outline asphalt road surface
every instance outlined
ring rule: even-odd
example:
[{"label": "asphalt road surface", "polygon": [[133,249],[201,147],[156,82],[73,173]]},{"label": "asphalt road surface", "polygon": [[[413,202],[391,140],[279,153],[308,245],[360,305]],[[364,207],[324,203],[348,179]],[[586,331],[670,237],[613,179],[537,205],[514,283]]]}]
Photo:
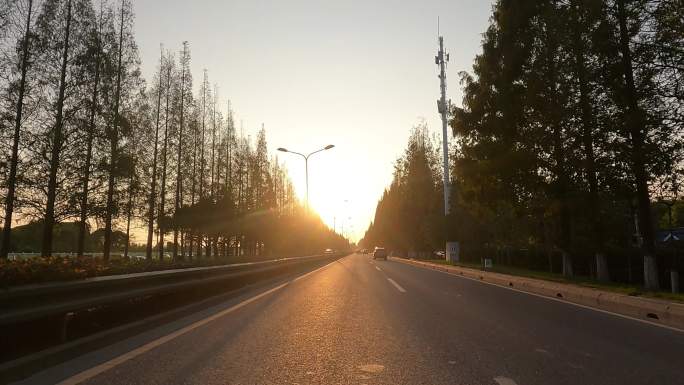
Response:
[{"label": "asphalt road surface", "polygon": [[106,384],[492,384],[498,385],[565,384],[684,384],[684,333],[650,324],[400,263],[395,261],[374,261],[367,255],[351,255],[298,279],[254,289],[220,305],[65,363],[29,378],[25,383]]}]

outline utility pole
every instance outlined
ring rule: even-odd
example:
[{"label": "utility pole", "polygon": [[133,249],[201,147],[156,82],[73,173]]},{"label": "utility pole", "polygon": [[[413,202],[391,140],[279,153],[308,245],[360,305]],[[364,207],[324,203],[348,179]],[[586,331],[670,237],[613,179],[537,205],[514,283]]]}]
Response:
[{"label": "utility pole", "polygon": [[[443,36],[439,36],[439,19],[438,21],[438,34],[439,50],[435,59],[435,64],[439,66],[440,92],[440,98],[437,102],[438,107],[438,111],[441,115],[443,140],[442,142],[443,152],[443,182],[444,204],[444,214],[447,218],[450,213],[450,195],[451,191],[448,143],[448,106],[451,101],[447,102],[446,95],[446,65],[449,61],[449,54],[445,53]],[[446,245],[445,256],[447,261],[455,262],[459,262],[459,246],[458,242],[450,242],[448,238],[448,225],[445,219],[445,224],[444,233],[446,241]]]}]

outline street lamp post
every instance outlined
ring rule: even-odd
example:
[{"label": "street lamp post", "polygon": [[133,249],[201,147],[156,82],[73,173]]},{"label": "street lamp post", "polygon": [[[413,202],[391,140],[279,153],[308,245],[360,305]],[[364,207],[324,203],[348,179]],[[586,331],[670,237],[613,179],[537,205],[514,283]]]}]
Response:
[{"label": "street lamp post", "polygon": [[306,207],[308,211],[309,205],[309,188],[308,165],[308,161],[309,157],[317,153],[334,148],[334,145],[330,144],[320,149],[310,153],[307,155],[297,152],[288,150],[284,148],[278,148],[277,150],[281,152],[285,152],[295,154],[303,157],[305,161],[306,185]]}]

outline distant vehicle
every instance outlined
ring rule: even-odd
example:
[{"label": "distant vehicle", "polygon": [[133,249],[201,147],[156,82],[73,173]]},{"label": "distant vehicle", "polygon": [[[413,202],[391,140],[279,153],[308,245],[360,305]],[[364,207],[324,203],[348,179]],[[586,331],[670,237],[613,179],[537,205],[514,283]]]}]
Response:
[{"label": "distant vehicle", "polygon": [[325,249],[324,254],[328,255],[330,254],[334,254],[334,250],[329,248],[327,249]]},{"label": "distant vehicle", "polygon": [[362,249],[358,252],[362,254],[367,254],[369,253],[368,249],[364,249],[366,248]]},{"label": "distant vehicle", "polygon": [[376,247],[373,253],[373,259],[382,259],[387,260],[387,256],[388,256],[386,249],[381,247]]},{"label": "distant vehicle", "polygon": [[445,251],[435,251],[432,255],[438,259],[444,259],[446,258],[446,254]]}]

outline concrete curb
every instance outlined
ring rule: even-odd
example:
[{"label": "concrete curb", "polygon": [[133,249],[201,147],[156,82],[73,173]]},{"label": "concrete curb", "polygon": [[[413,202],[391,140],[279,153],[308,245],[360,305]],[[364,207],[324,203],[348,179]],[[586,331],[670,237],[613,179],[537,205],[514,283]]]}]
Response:
[{"label": "concrete curb", "polygon": [[402,258],[393,257],[392,259],[399,262],[460,276],[547,297],[559,299],[576,304],[585,306],[666,326],[684,331],[684,304],[656,299],[637,297],[574,285],[484,271],[456,266],[438,264]]}]

